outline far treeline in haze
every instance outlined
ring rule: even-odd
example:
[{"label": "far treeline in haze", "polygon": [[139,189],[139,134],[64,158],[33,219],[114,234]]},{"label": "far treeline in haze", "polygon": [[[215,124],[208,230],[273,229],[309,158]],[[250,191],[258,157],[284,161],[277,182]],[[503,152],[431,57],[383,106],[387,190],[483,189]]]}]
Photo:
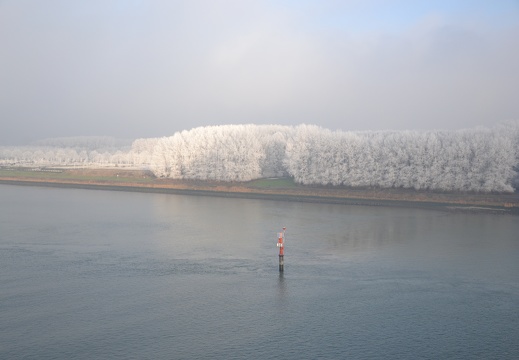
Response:
[{"label": "far treeline in haze", "polygon": [[148,168],[157,176],[166,178],[229,181],[245,181],[269,177],[292,177],[297,183],[355,187],[410,188],[421,190],[493,192],[511,192],[518,186],[519,156],[519,121],[497,125],[492,128],[480,128],[452,131],[367,131],[363,132],[333,131],[312,125],[287,126],[275,125],[228,125],[200,127],[175,133],[172,137],[144,138],[126,142],[107,137],[86,137],[47,139],[30,146],[0,147],[0,165],[43,166],[81,166],[100,167],[111,166]]}]

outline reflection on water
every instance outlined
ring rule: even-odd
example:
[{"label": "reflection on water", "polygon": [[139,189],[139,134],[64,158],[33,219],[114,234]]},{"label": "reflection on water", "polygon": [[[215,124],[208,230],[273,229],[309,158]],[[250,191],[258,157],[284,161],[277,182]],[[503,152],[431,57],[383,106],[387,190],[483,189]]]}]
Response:
[{"label": "reflection on water", "polygon": [[283,272],[279,272],[278,280],[279,298],[281,300],[283,300],[285,298],[287,290],[287,284],[285,281],[284,274]]},{"label": "reflection on water", "polygon": [[[399,358],[518,358],[519,309],[519,222],[516,217],[478,214],[474,215],[410,209],[294,203],[273,201],[0,186],[0,318],[0,358],[79,359],[102,358],[223,358]],[[277,232],[286,225],[285,272],[278,273]]]},{"label": "reflection on water", "polygon": [[342,221],[342,229],[328,238],[328,243],[334,250],[339,252],[364,251],[390,245],[400,244],[411,238],[416,238],[417,232],[417,227],[416,223],[411,215],[404,214],[397,216],[393,215],[386,216],[383,215],[375,218],[370,217],[358,219],[348,217]]}]

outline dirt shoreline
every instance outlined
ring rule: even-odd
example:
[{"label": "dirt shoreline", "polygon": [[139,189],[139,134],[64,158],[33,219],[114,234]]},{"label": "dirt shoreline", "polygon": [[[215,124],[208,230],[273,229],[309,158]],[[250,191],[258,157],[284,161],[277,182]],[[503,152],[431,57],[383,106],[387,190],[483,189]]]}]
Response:
[{"label": "dirt shoreline", "polygon": [[157,193],[257,199],[350,205],[402,207],[435,209],[445,211],[483,212],[499,214],[508,214],[519,215],[519,194],[482,194],[442,193],[397,189],[355,189],[340,187],[289,185],[279,184],[274,181],[260,186],[258,182],[234,183],[212,181],[155,179],[149,172],[137,170],[103,169],[67,169],[51,172],[47,170],[10,173],[4,170],[0,171],[0,184],[28,186],[37,186],[116,191]]}]

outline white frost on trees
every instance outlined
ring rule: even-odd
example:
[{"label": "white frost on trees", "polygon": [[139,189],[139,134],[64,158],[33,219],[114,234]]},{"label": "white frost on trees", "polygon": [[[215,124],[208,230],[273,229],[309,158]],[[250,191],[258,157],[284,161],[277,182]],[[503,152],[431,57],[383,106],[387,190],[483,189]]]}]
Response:
[{"label": "white frost on trees", "polygon": [[108,166],[135,166],[150,168],[157,177],[227,181],[245,181],[265,177],[291,176],[297,183],[357,187],[410,188],[426,190],[494,192],[511,192],[519,183],[519,121],[502,124],[491,129],[479,128],[456,131],[380,131],[354,132],[332,131],[313,125],[285,126],[275,125],[232,125],[200,127],[176,133],[169,137],[135,140],[130,148],[121,146],[112,138],[88,138],[52,139],[30,147],[0,147],[0,164]]},{"label": "white frost on trees", "polygon": [[494,191],[514,191],[511,185],[515,174],[514,168],[517,164],[519,141],[517,123],[510,126],[492,129],[477,129],[448,132],[333,132],[315,127],[300,126],[294,138],[287,144],[287,166],[289,173],[298,182],[305,184],[321,184],[344,185],[358,187],[379,187],[383,188],[396,187],[420,189],[487,192]]},{"label": "white frost on trees", "polygon": [[300,125],[296,127],[269,125],[232,125],[203,127],[177,133],[172,137],[160,139],[155,147],[151,163],[156,176],[186,179],[206,179],[226,181],[245,181],[261,177],[282,176],[290,175],[297,182],[302,184],[341,185],[355,187],[408,188],[434,190],[490,192],[513,191],[512,185],[519,160],[519,123],[510,123],[491,129],[481,128],[450,132],[440,131],[420,132],[414,131],[354,132],[332,131],[313,125]]},{"label": "white frost on trees", "polygon": [[[254,125],[229,125],[225,126],[200,127],[187,131],[183,131],[172,136],[159,139],[154,148],[151,159],[151,168],[156,176],[183,179],[217,180],[224,181],[246,181],[262,177],[264,173],[283,173],[281,162],[284,155],[284,137],[279,131],[279,127],[265,128]],[[273,132],[272,136],[268,135]]]},{"label": "white frost on trees", "polygon": [[18,146],[0,147],[0,164],[7,165],[40,166],[72,166],[76,165],[81,166],[128,166],[132,161],[129,151],[130,143],[128,140],[120,140],[109,137],[71,137],[69,138],[57,138],[41,140],[30,146]]}]

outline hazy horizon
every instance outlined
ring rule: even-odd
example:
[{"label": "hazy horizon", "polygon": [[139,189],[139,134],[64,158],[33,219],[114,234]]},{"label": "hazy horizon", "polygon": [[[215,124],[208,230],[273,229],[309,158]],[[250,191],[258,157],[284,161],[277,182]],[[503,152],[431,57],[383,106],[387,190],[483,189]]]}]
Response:
[{"label": "hazy horizon", "polygon": [[283,125],[314,124],[332,130],[420,130],[474,128],[519,119],[519,103],[516,99],[519,81],[519,3],[513,0],[491,1],[277,1],[91,1],[85,2],[0,0],[0,117],[4,126],[0,136],[0,145],[22,145],[46,138],[82,136],[109,136],[128,139],[169,136],[176,132],[202,126],[229,124],[276,124]]}]

